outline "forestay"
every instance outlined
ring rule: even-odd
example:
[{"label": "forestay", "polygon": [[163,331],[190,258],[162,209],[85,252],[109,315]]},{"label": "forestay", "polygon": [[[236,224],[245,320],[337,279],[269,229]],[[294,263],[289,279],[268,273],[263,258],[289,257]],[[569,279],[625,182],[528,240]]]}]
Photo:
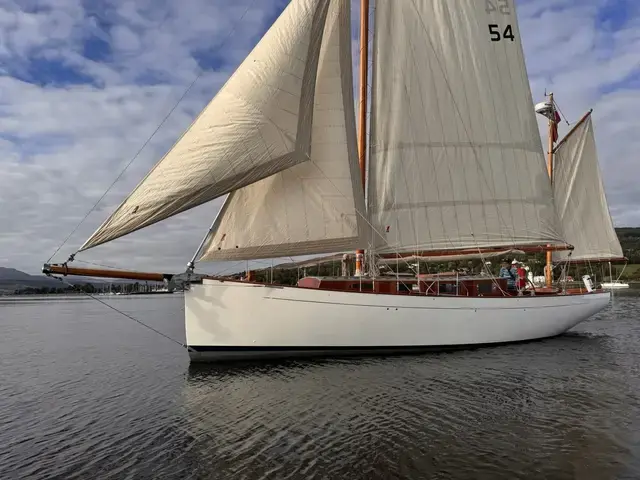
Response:
[{"label": "forestay", "polygon": [[563,244],[535,117],[513,0],[376,0],[374,47],[370,169],[368,201],[372,222],[377,232],[377,252],[418,252],[508,246]]},{"label": "forestay", "polygon": [[352,72],[350,25],[350,1],[337,0],[332,2],[323,32],[312,119],[310,160],[231,193],[205,243],[200,260],[250,259],[325,253],[365,246],[364,195],[359,173],[356,146]]},{"label": "forestay", "polygon": [[623,258],[623,252],[613,225],[607,202],[599,167],[591,114],[588,114],[579,125],[574,128],[556,148],[553,175],[553,186],[556,203],[565,238],[575,247],[570,256],[568,252],[554,252],[554,261],[612,260]]},{"label": "forestay", "polygon": [[316,82],[322,37],[327,13],[332,0],[293,0],[219,92],[177,142],[115,211],[80,249],[85,250],[120,237],[238,189],[308,160],[311,149],[312,109],[315,102]]}]

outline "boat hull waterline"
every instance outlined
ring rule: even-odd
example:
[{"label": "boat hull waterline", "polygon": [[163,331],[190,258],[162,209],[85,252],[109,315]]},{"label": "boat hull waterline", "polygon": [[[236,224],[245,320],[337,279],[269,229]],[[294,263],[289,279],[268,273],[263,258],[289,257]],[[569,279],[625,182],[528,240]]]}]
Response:
[{"label": "boat hull waterline", "polygon": [[186,337],[192,363],[291,357],[411,352],[421,350],[459,348],[533,340],[556,336],[565,332],[605,308],[610,300],[610,292],[597,292],[574,295],[504,297],[472,297],[386,295],[301,288],[204,279],[202,284],[193,284],[185,294],[185,317]]}]

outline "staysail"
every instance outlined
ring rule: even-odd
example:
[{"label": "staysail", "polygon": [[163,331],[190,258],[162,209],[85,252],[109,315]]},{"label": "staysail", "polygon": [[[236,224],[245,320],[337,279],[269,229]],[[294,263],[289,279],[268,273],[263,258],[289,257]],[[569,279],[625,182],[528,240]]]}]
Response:
[{"label": "staysail", "polygon": [[365,211],[364,194],[360,179],[356,147],[350,29],[350,2],[345,0],[332,1],[323,34],[315,89],[311,138],[310,161],[295,166],[231,193],[216,221],[203,247],[200,260],[258,259],[333,252],[364,246],[366,231],[363,216]]},{"label": "staysail", "polygon": [[553,257],[554,261],[605,261],[623,259],[623,251],[617,236],[609,210],[599,166],[591,114],[590,111],[556,147],[553,172],[553,188],[557,207],[565,239],[574,246],[573,252],[554,252]]},{"label": "staysail", "polygon": [[410,1],[376,0],[374,44],[370,166],[368,184],[368,206],[377,241],[376,252],[385,253],[435,251],[495,247],[516,247],[529,245],[564,244],[554,204],[535,116],[513,0],[480,1],[476,0],[414,0]]},{"label": "staysail", "polygon": [[312,108],[316,100],[316,83],[323,31],[331,0],[293,0],[219,92],[177,142],[117,209],[79,249],[85,250],[128,234],[309,160],[312,141]]}]

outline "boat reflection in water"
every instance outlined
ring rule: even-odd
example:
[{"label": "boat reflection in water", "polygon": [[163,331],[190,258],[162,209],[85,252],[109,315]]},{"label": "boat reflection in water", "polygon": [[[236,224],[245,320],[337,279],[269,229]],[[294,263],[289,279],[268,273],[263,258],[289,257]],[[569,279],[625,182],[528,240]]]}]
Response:
[{"label": "boat reflection in water", "polygon": [[[454,478],[545,478],[564,479],[587,478],[626,478],[628,450],[628,422],[637,422],[632,410],[624,406],[624,392],[635,387],[623,383],[620,376],[607,373],[614,360],[607,335],[568,334],[558,338],[522,345],[443,354],[307,362],[297,361],[230,366],[190,365],[182,396],[183,425],[190,438],[189,456],[202,472],[217,471],[221,478],[259,478],[263,475],[280,478],[422,478],[438,475]],[[612,419],[611,412],[627,412]]]}]

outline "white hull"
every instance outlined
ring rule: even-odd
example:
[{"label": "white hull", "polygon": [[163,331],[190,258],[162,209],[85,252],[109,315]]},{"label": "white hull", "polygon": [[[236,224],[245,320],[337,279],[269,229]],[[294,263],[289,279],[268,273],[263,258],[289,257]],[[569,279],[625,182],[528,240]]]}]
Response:
[{"label": "white hull", "polygon": [[601,285],[603,289],[625,289],[629,288],[629,284],[628,283],[618,282],[609,282],[607,283],[602,283]]},{"label": "white hull", "polygon": [[192,361],[214,361],[272,357],[292,357],[316,355],[388,352],[448,348],[523,341],[555,336],[565,332],[606,307],[610,299],[610,292],[560,296],[484,297],[408,296],[329,291],[325,290],[270,286],[205,279],[202,284],[194,284],[185,294],[186,339]]}]

